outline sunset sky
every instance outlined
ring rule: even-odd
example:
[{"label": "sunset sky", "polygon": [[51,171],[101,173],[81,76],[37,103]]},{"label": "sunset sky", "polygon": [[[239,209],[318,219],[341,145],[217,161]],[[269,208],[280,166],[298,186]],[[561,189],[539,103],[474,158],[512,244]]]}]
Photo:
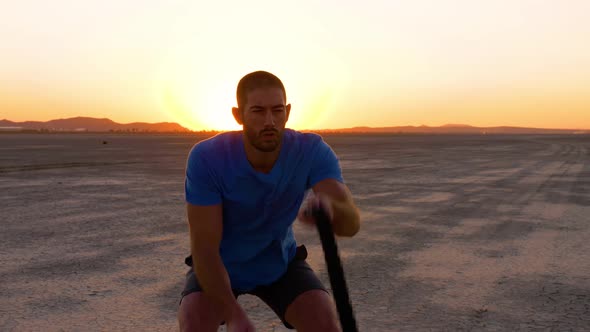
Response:
[{"label": "sunset sky", "polygon": [[468,124],[479,126],[511,125],[533,127],[590,129],[590,1],[495,0],[331,1],[288,1],[70,0],[37,1],[19,0],[0,4],[0,117],[14,121],[45,120],[78,116],[105,117],[121,123],[172,121],[192,129],[239,129],[231,115],[237,81],[249,71],[267,70],[281,77],[287,89],[288,101],[293,105],[289,127],[303,129],[373,126]]}]

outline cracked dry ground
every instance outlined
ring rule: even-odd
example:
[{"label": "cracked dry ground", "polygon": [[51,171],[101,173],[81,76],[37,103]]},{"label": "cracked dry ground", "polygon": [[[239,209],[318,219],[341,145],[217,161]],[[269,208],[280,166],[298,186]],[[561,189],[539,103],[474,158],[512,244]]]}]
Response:
[{"label": "cracked dry ground", "polygon": [[[340,157],[344,175],[362,211],[363,227],[354,239],[338,239],[360,331],[479,331],[590,330],[590,204],[590,136],[325,136]],[[64,135],[0,135],[0,329],[4,331],[176,331],[176,311],[185,271],[183,259],[189,249],[183,198],[183,176],[185,157],[193,143],[204,137],[189,136]],[[286,331],[268,308],[256,298],[245,296],[239,299],[261,331]],[[309,247],[311,263],[324,282],[328,282],[316,233],[295,225],[298,241]]]}]

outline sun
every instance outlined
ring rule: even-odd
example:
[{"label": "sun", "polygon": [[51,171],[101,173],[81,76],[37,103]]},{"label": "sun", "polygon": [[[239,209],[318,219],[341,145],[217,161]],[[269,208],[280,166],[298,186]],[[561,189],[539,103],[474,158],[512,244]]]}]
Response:
[{"label": "sun", "polygon": [[241,129],[241,126],[234,119],[231,110],[235,103],[231,87],[227,87],[222,83],[215,83],[210,80],[206,80],[207,84],[186,84],[184,81],[183,84],[173,83],[163,84],[160,93],[160,104],[163,111],[171,118],[183,126],[195,131],[208,130],[228,131]]},{"label": "sun", "polygon": [[[335,125],[340,119],[336,111],[343,104],[340,100],[346,88],[347,72],[339,63],[336,57],[322,60],[313,58],[300,62],[281,62],[272,57],[264,66],[260,64],[261,60],[251,59],[217,61],[210,59],[211,61],[189,59],[172,63],[164,72],[162,84],[165,88],[164,109],[167,114],[177,120],[182,125],[193,130],[217,130],[226,131],[243,129],[232,116],[232,107],[237,106],[236,95],[236,85],[243,75],[256,70],[266,70],[280,77],[287,91],[287,103],[293,104],[287,127],[296,130],[321,128]],[[252,61],[253,64],[245,64],[245,60]],[[184,63],[183,67],[178,63]]]},{"label": "sun", "polygon": [[225,131],[230,130],[238,130],[242,128],[234,119],[231,110],[235,103],[231,95],[231,90],[227,91],[220,87],[213,86],[205,93],[198,93],[191,102],[191,111],[198,120],[202,124],[209,130],[221,130]]}]

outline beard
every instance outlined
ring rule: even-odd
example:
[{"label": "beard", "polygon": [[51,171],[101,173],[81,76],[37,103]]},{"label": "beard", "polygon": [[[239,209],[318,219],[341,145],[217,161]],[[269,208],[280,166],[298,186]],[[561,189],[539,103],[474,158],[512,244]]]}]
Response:
[{"label": "beard", "polygon": [[[280,146],[282,139],[282,131],[275,129],[268,129],[257,132],[248,128],[244,128],[245,135],[251,145],[258,150],[262,152],[274,152]],[[264,134],[268,133],[274,133],[275,137],[264,138]]]}]

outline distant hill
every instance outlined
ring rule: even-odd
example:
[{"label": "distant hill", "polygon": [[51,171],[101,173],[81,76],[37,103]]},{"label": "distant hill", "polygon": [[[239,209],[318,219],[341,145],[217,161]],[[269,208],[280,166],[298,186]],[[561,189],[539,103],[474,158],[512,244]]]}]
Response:
[{"label": "distant hill", "polygon": [[[124,124],[118,123],[106,118],[74,117],[75,118],[59,119],[44,122],[38,121],[15,122],[7,120],[0,120],[0,132],[37,131],[64,132],[122,132],[139,133],[154,132],[183,133],[192,131],[176,123],[165,122],[159,123],[151,123],[137,122]],[[590,130],[564,129],[549,129],[501,126],[497,127],[477,127],[461,124],[447,124],[439,127],[419,126],[366,127],[368,126],[337,129],[315,130],[308,131],[323,133],[396,134],[590,134]]]},{"label": "distant hill", "polygon": [[371,133],[375,134],[384,133],[397,133],[402,134],[406,133],[413,134],[579,134],[590,133],[590,131],[573,129],[550,129],[536,128],[514,127],[505,126],[491,127],[476,127],[468,125],[458,124],[449,124],[436,127],[423,126],[406,126],[384,127],[358,127],[328,130],[319,130],[323,133]]},{"label": "distant hill", "polygon": [[51,120],[45,122],[37,121],[15,122],[7,120],[0,120],[0,129],[7,131],[31,130],[44,131],[84,132],[107,132],[111,131],[116,132],[190,132],[190,130],[181,126],[176,123],[165,122],[159,123],[148,123],[138,122],[123,124],[118,123],[106,118],[101,119],[88,117],[76,117],[72,118]]}]

